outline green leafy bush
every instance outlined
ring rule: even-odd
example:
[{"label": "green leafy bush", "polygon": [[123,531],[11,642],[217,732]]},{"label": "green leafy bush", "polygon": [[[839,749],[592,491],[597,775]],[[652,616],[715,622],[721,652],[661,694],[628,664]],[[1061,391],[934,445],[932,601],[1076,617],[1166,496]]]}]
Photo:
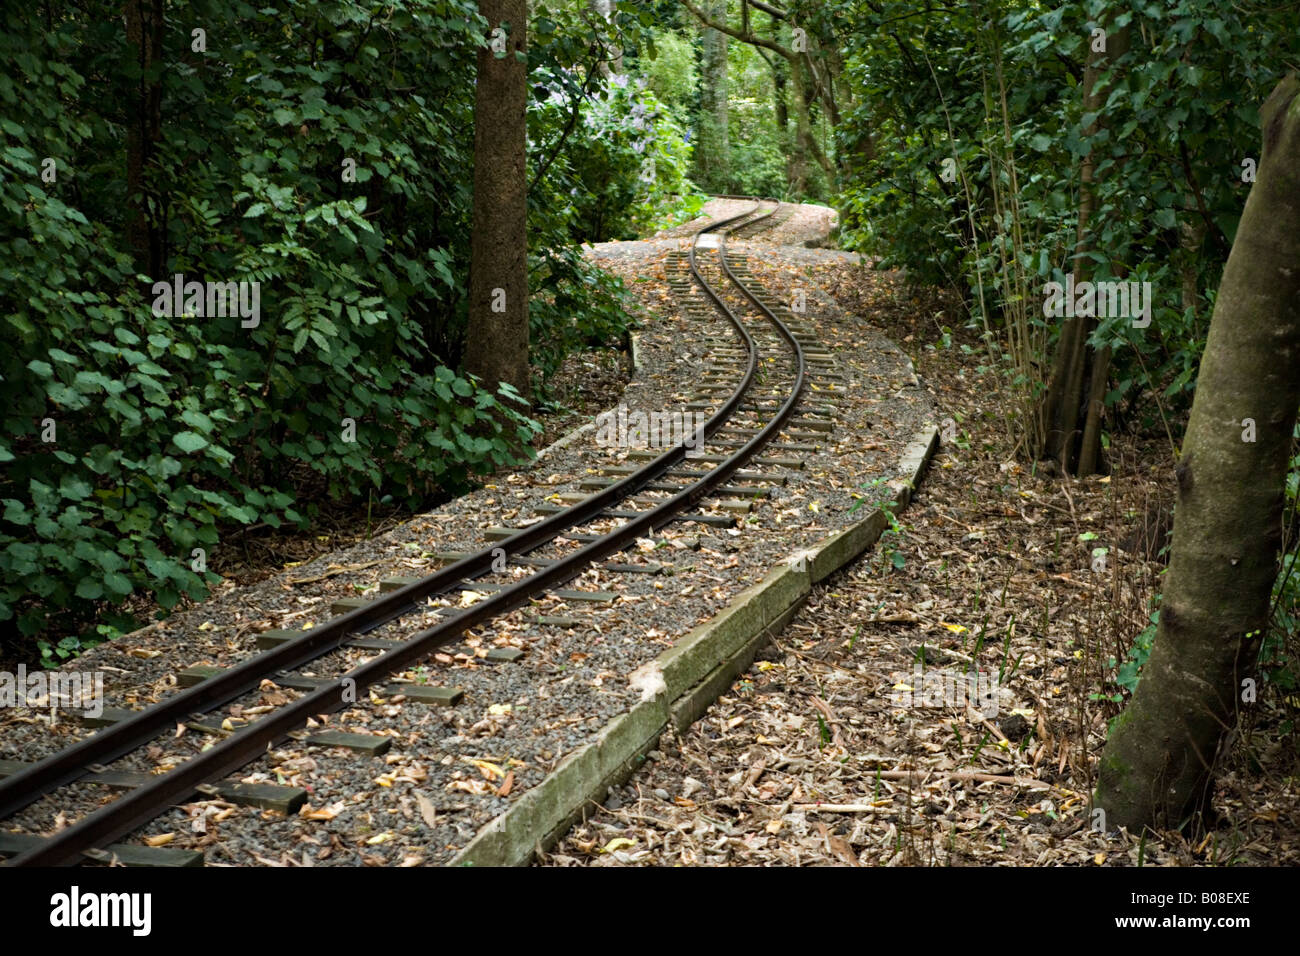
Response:
[{"label": "green leafy bush", "polygon": [[571,77],[557,72],[545,86],[549,95],[534,104],[535,124],[566,125],[575,109],[579,114],[568,140],[564,164],[556,164],[549,187],[556,203],[570,208],[565,211],[573,237],[586,242],[636,238],[694,215],[705,201],[686,176],[691,153],[681,128],[651,91],[624,76],[614,76],[598,95],[583,96]]},{"label": "green leafy bush", "polygon": [[[832,0],[854,28],[846,31],[846,71],[857,97],[840,132],[842,142],[873,141],[871,154],[854,155],[841,203],[844,242],[906,269],[914,282],[948,286],[968,296],[973,314],[986,306],[995,331],[1000,318],[1023,303],[1018,288],[1001,288],[998,264],[1005,256],[1018,261],[1028,282],[1045,364],[1060,323],[1042,323],[1040,288],[1073,269],[1081,164],[1091,154],[1095,203],[1089,222],[1093,280],[1151,281],[1154,299],[1151,327],[1136,330],[1128,321],[1100,322],[1091,344],[1112,346],[1112,404],[1153,392],[1171,409],[1188,406],[1216,288],[1249,185],[1243,181],[1243,162],[1258,151],[1258,108],[1288,65],[1286,49],[1300,22],[1296,9],[1250,3],[1248,16],[1230,0],[1176,0],[1120,12],[1097,0],[1050,10],[1017,0],[964,8],[944,18],[916,18],[914,31],[884,28],[914,15],[914,5],[895,0],[867,8]],[[1130,29],[1131,44],[1101,79],[1111,91],[1098,114],[1083,113],[1080,86],[1095,25]],[[1142,423],[1163,429],[1152,402]],[[1018,200],[1018,222],[996,195]]]},{"label": "green leafy bush", "polygon": [[[473,129],[474,62],[483,24],[472,0],[420,0],[396,5],[354,1],[255,8],[235,0],[197,0],[165,23],[164,60],[143,78],[121,25],[121,6],[91,0],[49,25],[40,9],[15,10],[0,37],[0,305],[5,349],[0,354],[0,629],[38,638],[57,657],[131,625],[111,610],[133,594],[148,591],[164,609],[203,595],[217,577],[205,568],[236,527],[308,525],[320,501],[385,496],[416,506],[466,488],[474,475],[515,460],[537,431],[515,394],[491,394],[457,372],[464,337]],[[577,253],[572,220],[537,204],[530,214],[534,339],[543,375],[572,347],[618,338],[626,324],[617,284],[600,277]],[[142,175],[163,263],[151,276],[148,250],[134,244],[127,162],[132,98],[153,81],[159,84],[161,125]],[[153,282],[258,282],[259,319],[156,310]],[[192,49],[192,24],[210,24],[206,52]],[[556,168],[568,171],[586,156],[563,146]],[[553,144],[562,116],[542,117],[541,134]],[[665,184],[680,164],[666,143]]]}]

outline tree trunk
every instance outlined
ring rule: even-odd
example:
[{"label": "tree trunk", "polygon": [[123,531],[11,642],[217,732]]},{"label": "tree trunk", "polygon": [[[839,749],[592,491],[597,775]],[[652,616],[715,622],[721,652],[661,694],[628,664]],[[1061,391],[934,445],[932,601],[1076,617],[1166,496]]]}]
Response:
[{"label": "tree trunk", "polygon": [[794,116],[794,128],[790,140],[790,149],[788,163],[788,179],[791,196],[797,200],[803,197],[806,192],[808,177],[808,156],[806,143],[808,138],[808,113],[806,104],[803,99],[803,90],[797,74],[797,64],[791,63],[788,78]]},{"label": "tree trunk", "polygon": [[128,195],[127,238],[138,267],[154,278],[160,276],[165,266],[164,231],[160,223],[161,197],[152,189],[147,172],[161,137],[161,63],[164,19],[163,0],[126,0],[123,9],[127,38],[139,75],[131,94],[127,99],[127,191]]},{"label": "tree trunk", "polygon": [[1264,151],[1223,276],[1205,348],[1183,451],[1176,470],[1178,489],[1171,558],[1155,643],[1136,693],[1118,720],[1103,754],[1094,806],[1104,810],[1106,826],[1179,828],[1191,820],[1201,825],[1210,806],[1215,761],[1226,735],[1236,724],[1247,680],[1258,683],[1256,660],[1277,567],[1285,479],[1300,393],[1300,267],[1300,84],[1293,73],[1278,85],[1261,112]]},{"label": "tree trunk", "polygon": [[[695,154],[698,181],[708,190],[716,192],[730,192],[730,183],[727,62],[728,37],[719,31],[702,25],[701,104],[698,147]],[[711,19],[725,21],[727,9],[726,0],[715,0],[706,10]]]},{"label": "tree trunk", "polygon": [[787,81],[786,72],[788,68],[782,58],[775,57],[770,60],[773,76],[775,121],[779,132],[783,137],[787,134],[789,123],[789,115],[787,97]]},{"label": "tree trunk", "polygon": [[1206,228],[1203,218],[1189,218],[1180,222],[1180,250],[1182,254],[1182,260],[1179,267],[1181,286],[1181,304],[1184,314],[1191,312],[1193,319],[1193,326],[1198,328],[1200,315],[1200,298],[1198,282],[1198,261],[1206,235]]},{"label": "tree trunk", "polygon": [[834,176],[834,167],[818,144],[811,130],[809,103],[809,95],[811,86],[805,78],[800,64],[795,60],[791,65],[791,75],[796,121],[796,156],[801,167],[806,169],[806,157],[811,156],[822,168],[832,183]]},{"label": "tree trunk", "polygon": [[[1094,316],[1074,316],[1067,319],[1059,339],[1047,385],[1038,409],[1043,446],[1034,450],[1035,457],[1055,460],[1064,474],[1089,475],[1105,468],[1100,445],[1101,421],[1110,356],[1108,348],[1096,353],[1086,343],[1098,323]],[[1091,223],[1096,203],[1094,177],[1097,159],[1091,150],[1082,158],[1075,252],[1071,269],[1075,286],[1092,279],[1095,267],[1087,255],[1092,246]],[[1106,51],[1090,51],[1083,82],[1083,113],[1099,112],[1106,92],[1098,89],[1098,81],[1106,65],[1119,59],[1128,50],[1130,33],[1127,26],[1109,37]],[[1095,120],[1086,131],[1090,140],[1098,134],[1101,124]]]},{"label": "tree trunk", "polygon": [[475,122],[473,217],[469,287],[469,310],[464,367],[494,390],[502,382],[511,384],[523,396],[530,397],[529,332],[526,224],[526,61],[526,0],[480,0],[479,9],[492,31],[501,26],[506,34],[505,54],[498,56],[489,46],[478,50]]},{"label": "tree trunk", "polygon": [[[787,188],[792,179],[791,172],[791,160],[792,154],[789,133],[789,113],[787,95],[787,62],[785,57],[771,55],[763,46],[753,45],[752,48],[771,70],[773,87],[772,91],[773,95],[772,100],[778,145],[782,154],[786,159]],[[749,26],[747,20],[743,25],[742,32],[748,32]],[[747,2],[743,9],[748,11]]]}]

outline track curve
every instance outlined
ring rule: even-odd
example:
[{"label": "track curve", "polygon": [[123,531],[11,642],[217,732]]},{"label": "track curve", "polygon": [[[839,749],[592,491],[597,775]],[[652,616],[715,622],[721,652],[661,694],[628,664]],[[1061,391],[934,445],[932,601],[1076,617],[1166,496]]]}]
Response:
[{"label": "track curve", "polygon": [[[737,278],[727,258],[726,235],[770,220],[781,204],[761,213],[764,201],[745,197],[755,205],[743,213],[707,223],[694,233],[688,255],[690,275],[736,330],[748,357],[738,385],[703,427],[706,442],[733,420],[754,386],[761,350],[751,331],[702,272],[697,256],[704,236],[715,236],[719,269],[788,346],[793,372],[785,399],[765,423],[723,461],[670,496],[554,562],[504,586],[475,603],[295,699],[146,784],[133,789],[8,861],[11,866],[72,864],[158,815],[203,787],[252,761],[311,717],[351,707],[360,692],[421,659],[476,626],[515,609],[579,575],[588,565],[618,552],[683,515],[718,488],[782,430],[795,411],[805,386],[806,362],[798,338],[759,296]],[[256,688],[263,679],[275,679],[346,645],[347,641],[422,607],[428,599],[462,590],[466,583],[498,573],[501,551],[511,564],[605,514],[670,472],[685,459],[687,448],[679,443],[628,475],[575,504],[490,547],[486,547],[364,606],[332,619],[107,728],[0,781],[0,820],[138,748],[192,716],[213,710]]]}]

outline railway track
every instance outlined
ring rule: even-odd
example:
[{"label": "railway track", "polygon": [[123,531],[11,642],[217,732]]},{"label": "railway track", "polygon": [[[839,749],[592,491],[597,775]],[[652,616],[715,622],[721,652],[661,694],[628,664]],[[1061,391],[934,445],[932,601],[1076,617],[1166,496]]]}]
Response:
[{"label": "railway track", "polygon": [[732,237],[738,239],[749,239],[764,232],[774,231],[791,219],[795,211],[799,207],[795,204],[780,203],[769,219],[762,221],[741,225],[731,232]]},{"label": "railway track", "polygon": [[[692,406],[713,409],[703,428],[707,453],[687,460],[684,444],[629,455],[644,465],[606,469],[606,477],[583,483],[590,495],[424,577],[380,582],[389,593],[351,608],[319,626],[302,631],[267,633],[258,643],[266,649],[227,669],[196,675],[197,683],[146,709],[123,714],[95,734],[34,764],[0,763],[0,824],[44,797],[56,800],[61,789],[82,782],[120,788],[121,795],[50,836],[0,834],[0,852],[11,866],[60,865],[133,856],[130,845],[108,846],[196,793],[239,797],[240,785],[220,782],[317,716],[353,707],[363,693],[478,627],[555,589],[671,522],[728,519],[697,511],[702,502],[763,493],[764,473],[744,470],[751,463],[771,468],[792,467],[828,429],[835,408],[823,402],[795,417],[809,375],[830,377],[819,396],[835,393],[829,354],[813,346],[812,331],[755,285],[742,262],[727,257],[726,235],[763,226],[782,207],[755,202],[745,213],[708,223],[695,233],[687,250],[669,255],[669,283],[686,301],[688,315],[720,309],[734,334],[708,342],[715,366],[699,385]],[[256,690],[266,681],[299,694],[159,775],[113,772],[106,766],[184,725],[211,726],[214,711]],[[334,662],[340,651],[357,648],[379,652],[353,667]],[[431,617],[435,620],[403,638],[366,636],[410,627],[410,619]],[[454,606],[449,597],[470,590],[482,596],[467,607]],[[302,675],[301,669],[330,670],[332,661],[336,675]],[[607,570],[634,573],[635,565],[605,564]],[[747,324],[736,310],[757,314],[761,321]]]}]

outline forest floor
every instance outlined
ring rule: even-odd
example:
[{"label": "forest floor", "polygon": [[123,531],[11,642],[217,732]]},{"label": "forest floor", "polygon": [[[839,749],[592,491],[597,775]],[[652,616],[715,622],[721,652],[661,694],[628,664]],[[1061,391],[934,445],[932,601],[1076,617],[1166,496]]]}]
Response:
[{"label": "forest floor", "polygon": [[[1223,818],[1218,829],[1193,841],[1174,834],[1142,843],[1117,831],[1099,833],[1087,806],[1108,721],[1119,711],[1116,666],[1152,619],[1173,492],[1171,447],[1159,421],[1111,437],[1109,476],[1064,480],[1017,457],[1010,434],[1017,402],[1004,376],[990,365],[977,337],[957,328],[952,301],[907,291],[897,275],[828,255],[819,266],[801,249],[778,247],[762,258],[771,276],[796,272],[904,347],[945,415],[945,442],[913,502],[876,549],[822,585],[768,651],[683,735],[666,737],[627,784],[614,790],[541,861],[548,865],[1275,865],[1300,863],[1300,786],[1294,741],[1278,732],[1296,705],[1270,687],[1262,694],[1248,732],[1225,764],[1215,802]],[[922,706],[941,702],[922,696],[921,667],[956,690],[998,690],[971,706]]]}]

